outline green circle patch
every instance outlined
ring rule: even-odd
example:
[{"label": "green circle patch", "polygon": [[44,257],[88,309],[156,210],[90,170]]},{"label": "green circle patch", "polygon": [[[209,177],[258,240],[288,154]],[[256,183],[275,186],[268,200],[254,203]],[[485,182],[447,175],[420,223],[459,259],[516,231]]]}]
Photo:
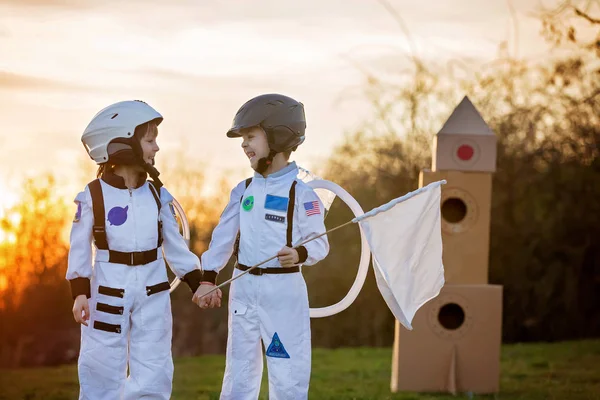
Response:
[{"label": "green circle patch", "polygon": [[249,211],[253,208],[254,204],[254,197],[252,196],[250,196],[243,200],[242,206],[245,211]]}]

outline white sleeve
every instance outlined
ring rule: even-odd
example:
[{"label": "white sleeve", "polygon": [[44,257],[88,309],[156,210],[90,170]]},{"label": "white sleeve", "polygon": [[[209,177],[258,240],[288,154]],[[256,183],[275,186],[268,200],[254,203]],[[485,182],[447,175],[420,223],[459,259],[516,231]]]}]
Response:
[{"label": "white sleeve", "polygon": [[70,238],[70,245],[68,257],[68,265],[66,275],[66,279],[70,281],[72,294],[75,297],[82,294],[86,294],[89,299],[90,295],[90,281],[92,274],[92,229],[94,220],[93,213],[91,206],[91,195],[87,186],[84,191],[79,193],[75,198],[76,210],[71,229]]},{"label": "white sleeve", "polygon": [[[324,208],[323,204],[315,192],[310,187],[304,186],[300,192],[296,197],[298,203],[295,208],[296,222],[298,225],[303,241],[323,233],[327,230],[324,223]],[[316,239],[304,244],[306,260],[302,262],[302,258],[303,249],[298,249],[302,265],[313,265],[325,258],[328,254],[329,250],[329,244],[326,234]]]},{"label": "white sleeve", "polygon": [[211,241],[208,249],[203,253],[201,257],[203,268],[205,276],[207,271],[215,271],[214,277],[216,280],[216,275],[227,263],[232,255],[235,243],[240,226],[239,214],[240,210],[240,202],[245,190],[245,181],[241,181],[231,192],[229,202],[220,217],[219,222],[213,232]]},{"label": "white sleeve", "polygon": [[161,214],[163,241],[162,245],[167,263],[175,275],[180,279],[184,278],[187,274],[200,269],[200,260],[189,248],[179,230],[179,226],[174,213],[173,203],[173,197],[166,188],[161,187]]}]

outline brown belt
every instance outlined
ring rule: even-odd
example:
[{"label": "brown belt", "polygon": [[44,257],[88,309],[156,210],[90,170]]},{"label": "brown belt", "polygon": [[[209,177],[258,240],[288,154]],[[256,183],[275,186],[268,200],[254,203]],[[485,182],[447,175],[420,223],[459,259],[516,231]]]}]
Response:
[{"label": "brown belt", "polygon": [[135,252],[130,252],[132,253],[113,251],[115,250],[109,250],[109,262],[112,263],[123,264],[131,266],[142,265],[147,264],[154,261],[158,259],[158,249],[147,250],[149,251]]},{"label": "brown belt", "polygon": [[[252,275],[255,275],[259,276],[265,274],[283,274],[300,272],[300,268],[297,266],[293,267],[285,268],[282,267],[272,268],[255,268],[248,273]],[[246,271],[252,267],[240,264],[236,264],[236,268],[242,271]]]}]

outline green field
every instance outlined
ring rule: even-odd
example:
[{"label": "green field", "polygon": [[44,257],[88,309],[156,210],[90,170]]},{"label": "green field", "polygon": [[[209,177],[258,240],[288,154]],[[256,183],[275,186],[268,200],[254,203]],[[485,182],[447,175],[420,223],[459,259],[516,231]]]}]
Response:
[{"label": "green field", "polygon": [[[489,396],[461,394],[457,396],[407,393],[391,394],[389,388],[391,361],[391,348],[353,348],[333,350],[315,349],[313,353],[313,363],[310,399],[455,399],[459,398],[584,400],[600,398],[600,340],[545,344],[526,344],[504,345],[502,351],[501,393]],[[0,399],[39,399],[52,400],[77,398],[78,386],[75,365],[51,368],[0,370]],[[218,399],[224,364],[224,356],[204,356],[193,358],[180,358],[175,360],[175,376],[173,398],[177,400]],[[266,372],[262,386],[261,399],[267,399]]]}]

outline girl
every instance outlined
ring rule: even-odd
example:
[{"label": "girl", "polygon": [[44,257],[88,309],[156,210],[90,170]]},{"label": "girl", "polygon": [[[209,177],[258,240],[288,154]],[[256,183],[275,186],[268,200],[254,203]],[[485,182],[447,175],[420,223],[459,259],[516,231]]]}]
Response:
[{"label": "girl", "polygon": [[[72,225],[67,275],[74,300],[73,313],[75,320],[81,324],[81,345],[78,367],[80,386],[80,399],[169,399],[172,391],[173,364],[171,352],[172,320],[168,282],[163,253],[174,273],[196,291],[202,278],[199,258],[190,251],[180,233],[171,204],[173,198],[158,179],[159,172],[154,168],[155,155],[159,150],[156,140],[159,125],[164,117],[143,101],[124,101],[106,107],[95,116],[83,133],[82,141],[90,157],[99,165],[98,178],[90,183],[75,198],[77,209]],[[92,261],[92,242],[95,247],[95,255]],[[154,181],[145,180],[148,174]]]}]

